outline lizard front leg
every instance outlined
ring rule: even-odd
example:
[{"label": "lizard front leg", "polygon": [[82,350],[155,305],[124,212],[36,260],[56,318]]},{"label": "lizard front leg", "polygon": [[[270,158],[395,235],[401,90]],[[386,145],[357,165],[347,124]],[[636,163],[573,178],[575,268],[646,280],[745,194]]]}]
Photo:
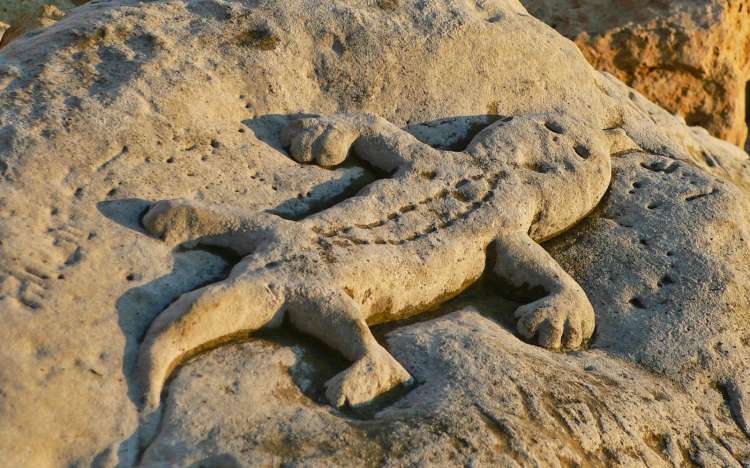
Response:
[{"label": "lizard front leg", "polygon": [[414,198],[413,183],[407,182],[421,171],[433,168],[440,159],[438,151],[419,141],[411,135],[380,117],[360,113],[356,114],[337,114],[330,116],[309,117],[291,122],[283,132],[282,139],[293,159],[305,163],[314,163],[325,166],[334,166],[344,161],[350,153],[375,168],[389,173],[390,177],[379,179],[363,188],[357,195],[311,217],[309,221],[328,228],[373,222],[372,213],[397,211],[403,200]]},{"label": "lizard front leg", "polygon": [[370,114],[352,113],[327,116],[308,117],[292,121],[282,133],[282,143],[287,147],[292,158],[301,163],[313,163],[325,167],[331,167],[341,164],[347,157],[351,148],[358,158],[377,168],[390,173],[408,165],[421,157],[435,155],[437,151],[418,140],[410,134],[382,118]]},{"label": "lizard front leg", "polygon": [[535,335],[540,346],[552,349],[573,349],[579,347],[592,336],[595,326],[595,317],[593,308],[584,291],[541,246],[536,243],[524,232],[514,232],[498,236],[495,242],[497,260],[494,270],[495,274],[516,287],[541,287],[546,292],[545,296],[529,304],[519,307],[515,313],[518,331],[524,338],[532,339]]},{"label": "lizard front leg", "polygon": [[181,243],[185,245],[200,244],[230,249],[240,256],[245,256],[254,250],[262,239],[261,233],[284,221],[269,213],[245,213],[240,210],[224,206],[218,207],[196,201],[183,199],[155,201],[143,216],[142,223],[147,231],[171,244]]}]

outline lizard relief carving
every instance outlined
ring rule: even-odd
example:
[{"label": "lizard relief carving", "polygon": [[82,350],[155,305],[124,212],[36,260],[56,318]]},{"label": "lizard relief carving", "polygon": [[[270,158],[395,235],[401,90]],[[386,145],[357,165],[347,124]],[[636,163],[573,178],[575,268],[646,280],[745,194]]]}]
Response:
[{"label": "lizard relief carving", "polygon": [[285,317],[294,327],[325,342],[353,363],[326,384],[326,396],[333,405],[362,405],[394,387],[411,381],[410,373],[373,338],[368,325],[410,317],[461,292],[483,274],[489,249],[494,249],[494,273],[513,286],[542,287],[547,295],[516,310],[518,334],[550,349],[575,349],[592,336],[595,324],[594,311],[583,290],[538,243],[569,228],[596,207],[608,187],[611,175],[610,155],[634,146],[621,129],[594,129],[563,117],[521,116],[501,119],[478,133],[463,152],[442,151],[425,144],[379,117],[361,114],[308,117],[294,121],[284,130],[283,139],[295,160],[330,167],[342,163],[350,154],[392,175],[366,186],[355,196],[296,222],[268,213],[248,213],[239,207],[210,206],[187,200],[170,200],[154,203],[142,219],[147,230],[171,243],[190,242],[229,248],[243,257],[225,280],[182,295],[153,321],[141,346],[137,370],[147,409],[159,406],[162,388],[173,369],[197,350],[257,329],[279,326]]}]

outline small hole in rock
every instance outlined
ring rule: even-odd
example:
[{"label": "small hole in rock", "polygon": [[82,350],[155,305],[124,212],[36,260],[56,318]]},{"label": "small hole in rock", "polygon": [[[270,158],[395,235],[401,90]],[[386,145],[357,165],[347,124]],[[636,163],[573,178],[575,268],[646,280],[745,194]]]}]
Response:
[{"label": "small hole in rock", "polygon": [[664,285],[673,284],[674,282],[673,278],[669,275],[664,275],[660,281],[660,283]]},{"label": "small hole in rock", "polygon": [[546,174],[554,171],[554,167],[547,163],[543,162],[537,162],[533,162],[527,163],[526,168],[534,172],[542,174]]},{"label": "small hole in rock", "polygon": [[174,163],[175,160],[174,157],[170,157],[165,161],[170,164],[173,163]]},{"label": "small hole in rock", "polygon": [[128,281],[132,281],[136,280],[137,276],[135,274],[131,273],[126,276],[126,280]]},{"label": "small hole in rock", "polygon": [[561,125],[555,122],[551,121],[545,123],[545,127],[550,131],[557,134],[563,134],[564,130]]},{"label": "small hole in rock", "polygon": [[588,159],[591,155],[591,154],[590,150],[586,147],[580,144],[575,146],[575,151],[580,157],[584,159]]},{"label": "small hole in rock", "polygon": [[332,50],[338,55],[342,55],[345,49],[345,48],[341,41],[339,39],[335,39],[332,45]]},{"label": "small hole in rock", "polygon": [[652,202],[647,205],[648,210],[649,209],[655,209],[662,205],[661,204],[657,202]]},{"label": "small hole in rock", "polygon": [[377,2],[377,6],[381,9],[387,11],[392,11],[399,7],[399,0],[378,0]]},{"label": "small hole in rock", "polygon": [[240,45],[257,49],[259,50],[268,51],[275,49],[280,44],[280,39],[271,32],[264,28],[254,29],[246,31],[238,36],[238,41]]},{"label": "small hole in rock", "polygon": [[646,306],[641,298],[637,297],[633,297],[629,302],[633,307],[640,309],[646,309]]}]

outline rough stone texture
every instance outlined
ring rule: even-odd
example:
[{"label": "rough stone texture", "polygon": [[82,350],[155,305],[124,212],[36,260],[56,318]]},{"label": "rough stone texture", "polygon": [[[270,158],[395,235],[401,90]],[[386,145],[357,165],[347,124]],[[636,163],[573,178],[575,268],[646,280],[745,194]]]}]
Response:
[{"label": "rough stone texture", "polygon": [[[161,433],[144,454],[143,461],[146,466],[188,466],[197,462],[211,466],[244,466],[277,465],[294,460],[310,466],[350,465],[367,466],[435,465],[442,466],[682,466],[693,462],[707,466],[733,466],[750,461],[750,441],[738,429],[725,409],[721,393],[711,390],[690,395],[674,384],[596,350],[567,355],[550,353],[519,341],[514,335],[470,305],[446,316],[389,333],[387,342],[394,355],[411,371],[421,385],[370,419],[332,409],[318,399],[322,381],[337,370],[337,366],[309,364],[327,360],[327,352],[303,345],[280,346],[278,339],[221,348],[183,369],[173,381]],[[502,307],[486,313],[511,313],[512,307]]]},{"label": "rough stone texture", "polygon": [[530,13],[546,22],[578,45],[588,60],[597,68],[611,73],[669,111],[683,115],[689,124],[706,128],[711,134],[738,145],[745,144],[748,132],[747,84],[750,79],[750,4],[747,0],[675,1],[641,1],[618,2],[607,0],[522,0]]},{"label": "rough stone texture", "polygon": [[[744,259],[748,258],[748,226],[741,219],[748,211],[747,201],[732,185],[678,162],[656,156],[643,155],[620,159],[614,167],[614,178],[609,194],[595,215],[585,220],[577,230],[551,242],[547,247],[576,278],[582,283],[600,315],[595,347],[609,350],[677,380],[685,381],[695,375],[697,368],[710,368],[719,373],[713,377],[719,386],[726,378],[721,362],[747,362],[748,312],[744,305],[748,299],[748,290],[742,285],[747,283],[750,269]],[[702,279],[698,284],[693,273],[701,270]],[[664,337],[679,336],[679,344]]]},{"label": "rough stone texture", "polygon": [[[327,206],[374,179],[373,171],[354,165],[331,170],[295,163],[279,140],[289,113],[363,111],[375,113],[439,147],[460,146],[472,124],[440,120],[452,116],[559,114],[592,123],[614,118],[643,152],[614,160],[613,184],[599,211],[549,247],[556,258],[579,282],[593,302],[599,324],[591,348],[572,355],[554,354],[523,343],[511,333],[513,305],[501,302],[478,310],[499,320],[499,324],[470,312],[390,332],[392,354],[423,384],[367,422],[357,422],[321,403],[321,383],[347,365],[333,350],[303,351],[303,337],[275,345],[259,341],[219,348],[184,366],[168,389],[165,420],[143,459],[190,461],[213,457],[214,464],[268,460],[275,449],[287,460],[337,461],[337,446],[350,458],[376,464],[391,446],[405,461],[425,459],[433,451],[437,462],[491,461],[582,457],[587,449],[595,460],[658,464],[661,457],[733,465],[747,463],[748,353],[747,225],[748,157],[742,151],[680,121],[613,78],[594,71],[574,46],[510,1],[364,2],[296,1],[263,3],[217,0],[119,1],[83,5],[56,25],[11,43],[0,52],[0,279],[0,456],[8,465],[45,466],[128,463],[138,456],[139,420],[133,371],[140,338],[154,318],[182,293],[222,279],[237,260],[220,252],[176,249],[146,234],[139,220],[150,201],[182,197],[299,217]],[[513,386],[529,390],[529,404]],[[536,417],[530,407],[546,404]],[[230,390],[212,393],[225,382]]]},{"label": "rough stone texture", "polygon": [[460,293],[482,276],[488,264],[505,287],[548,291],[515,311],[520,335],[552,350],[578,349],[591,338],[595,327],[594,310],[582,289],[538,243],[572,227],[597,207],[610,184],[612,156],[641,152],[617,124],[600,122],[595,126],[551,114],[500,118],[480,131],[463,151],[439,150],[381,118],[366,114],[353,113],[292,119],[281,135],[294,160],[333,168],[352,157],[390,176],[371,184],[354,196],[298,221],[243,210],[240,205],[209,205],[188,199],[162,200],[152,205],[141,220],[149,233],[175,244],[221,247],[243,257],[225,281],[186,293],[164,310],[149,328],[139,352],[138,373],[148,408],[157,409],[164,383],[186,357],[225,337],[280,325],[284,321],[329,345],[354,363],[327,383],[326,393],[333,406],[360,406],[404,383],[411,383],[411,376],[375,340],[367,325],[411,318]]},{"label": "rough stone texture", "polygon": [[11,41],[28,32],[53,25],[69,11],[75,7],[88,2],[88,0],[0,0],[0,47],[8,45]]}]

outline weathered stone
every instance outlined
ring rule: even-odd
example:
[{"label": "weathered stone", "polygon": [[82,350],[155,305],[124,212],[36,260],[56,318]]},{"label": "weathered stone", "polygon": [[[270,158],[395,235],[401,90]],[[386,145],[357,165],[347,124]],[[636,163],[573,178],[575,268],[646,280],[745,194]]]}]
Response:
[{"label": "weathered stone", "polygon": [[[0,336],[0,458],[12,466],[132,463],[140,454],[149,464],[269,462],[275,450],[282,461],[379,463],[390,452],[393,464],[433,460],[436,464],[470,460],[515,463],[591,458],[605,462],[658,464],[660,459],[747,463],[748,353],[747,191],[750,187],[747,154],[692,128],[615,79],[593,70],[574,45],[529,15],[514,1],[465,2],[457,0],[391,2],[298,0],[249,6],[244,2],[219,0],[144,2],[129,0],[84,4],[53,27],[19,38],[0,52]],[[599,209],[548,248],[580,285],[594,306],[598,325],[590,348],[570,354],[552,353],[514,337],[514,305],[495,296],[514,292],[491,281],[459,297],[499,323],[469,312],[394,330],[388,336],[391,355],[422,385],[358,418],[323,403],[323,383],[350,364],[330,348],[311,350],[300,336],[273,346],[259,341],[222,347],[185,364],[167,389],[161,426],[140,418],[136,363],[140,342],[150,324],[182,294],[223,280],[239,259],[224,250],[177,248],[148,234],[140,220],[153,201],[179,198],[252,212],[265,211],[300,220],[351,197],[366,184],[388,175],[352,163],[331,170],[295,162],[282,144],[282,131],[296,113],[369,112],[405,128],[430,146],[461,151],[482,127],[504,117],[560,116],[546,128],[552,134],[568,125],[580,134],[619,127],[639,149],[614,151],[612,184]],[[458,196],[468,199],[485,190],[477,180],[457,187]],[[365,190],[387,199],[382,179]],[[530,200],[508,197],[508,203],[524,207]],[[414,288],[431,286],[426,276]]]},{"label": "weathered stone", "polygon": [[265,340],[221,348],[183,368],[172,383],[161,433],[142,456],[145,466],[189,465],[256,466],[296,461],[313,466],[335,465],[394,466],[429,464],[437,466],[539,466],[576,465],[613,466],[680,466],[691,462],[731,466],[750,460],[750,442],[737,428],[728,411],[715,411],[725,405],[721,392],[713,389],[698,395],[597,349],[566,355],[547,352],[521,341],[491,317],[513,314],[511,305],[500,301],[479,305],[448,306],[444,317],[399,329],[387,335],[388,347],[415,377],[420,385],[373,416],[329,409],[322,396],[323,381],[341,369],[341,364],[331,364],[327,352],[296,337],[272,336]]},{"label": "weathered stone", "polygon": [[687,0],[664,2],[642,1],[624,3],[607,0],[521,0],[529,11],[575,42],[590,62],[598,69],[611,73],[669,111],[683,115],[689,125],[702,126],[712,134],[737,145],[745,145],[748,133],[747,84],[750,80],[750,7],[749,1],[714,0],[703,2]]}]

